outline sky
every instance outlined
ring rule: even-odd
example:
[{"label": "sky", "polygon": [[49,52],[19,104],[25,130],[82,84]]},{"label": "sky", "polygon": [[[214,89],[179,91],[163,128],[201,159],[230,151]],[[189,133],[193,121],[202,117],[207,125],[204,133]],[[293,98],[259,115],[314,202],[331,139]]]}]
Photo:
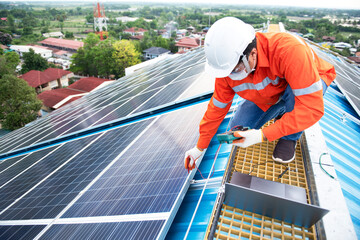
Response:
[{"label": "sky", "polygon": [[[127,0],[98,0],[102,3],[109,2],[154,2],[175,3],[184,2],[193,3],[197,2],[198,3],[207,3],[205,4],[214,3],[231,4],[262,5],[285,6],[307,7],[314,8],[320,7],[342,9],[360,9],[360,0],[340,0],[342,1],[336,0],[131,0],[133,1]],[[75,1],[97,2],[97,0],[77,0]],[[39,1],[41,0],[29,0],[26,2],[32,2]],[[71,2],[71,0],[62,0],[62,2]],[[0,2],[8,1],[10,0],[0,0]],[[14,1],[24,1],[22,0],[11,0]]]}]

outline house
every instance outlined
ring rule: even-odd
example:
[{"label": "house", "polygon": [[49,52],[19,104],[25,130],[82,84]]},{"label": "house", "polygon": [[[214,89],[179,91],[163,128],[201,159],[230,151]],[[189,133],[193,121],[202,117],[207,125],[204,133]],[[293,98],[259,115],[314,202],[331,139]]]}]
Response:
[{"label": "house", "polygon": [[98,78],[94,77],[89,77],[85,78],[82,78],[74,83],[68,86],[67,88],[70,89],[74,89],[86,92],[91,92],[95,91],[112,83],[114,80]]},{"label": "house", "polygon": [[59,50],[63,50],[71,52],[76,52],[79,48],[84,46],[84,43],[80,41],[70,40],[66,39],[48,38],[46,39],[38,42],[43,46],[59,49]]},{"label": "house", "polygon": [[1,18],[0,19],[3,21],[7,21],[7,17],[3,17]]},{"label": "house", "polygon": [[133,35],[131,36],[144,35],[145,31],[146,32],[148,31],[142,28],[139,28],[133,27],[131,28],[126,29],[122,32],[125,33],[127,33]]},{"label": "house", "polygon": [[97,78],[95,77],[90,77],[86,78],[83,78],[70,85],[66,88],[62,88],[50,90],[45,91],[39,94],[38,97],[43,103],[43,110],[48,112],[61,107],[77,99],[78,99],[87,94],[103,87],[104,87],[113,82],[113,80]]},{"label": "house", "polygon": [[185,29],[180,29],[176,31],[177,40],[178,39],[180,39],[185,37],[187,32],[187,30]]},{"label": "house", "polygon": [[36,54],[40,54],[43,58],[47,59],[53,56],[51,55],[53,54],[51,50],[42,48],[40,47],[31,46],[19,45],[12,45],[11,44],[10,49],[18,53],[20,57],[23,57],[23,53],[26,53],[30,51],[30,49],[33,49]]},{"label": "house", "polygon": [[72,72],[61,69],[55,68],[49,68],[42,72],[36,70],[32,70],[20,76],[20,78],[24,79],[31,87],[35,88],[36,92],[39,93],[45,90],[49,90],[63,87],[68,86],[68,82],[69,78],[73,77],[74,75]]},{"label": "house", "polygon": [[308,38],[313,39],[315,37],[314,34],[310,33],[308,33],[302,36],[305,38]]},{"label": "house", "polygon": [[199,47],[201,43],[200,39],[198,38],[185,37],[181,39],[174,45],[178,47],[178,51],[179,53],[183,53],[188,51],[193,48]]},{"label": "house", "polygon": [[64,36],[65,35],[61,32],[51,32],[49,33],[44,33],[43,36],[47,38],[53,37],[51,38],[63,38]]},{"label": "house", "polygon": [[38,95],[38,99],[40,99],[43,103],[43,107],[41,108],[47,112],[51,111],[67,104],[81,97],[87,93],[85,92],[73,89],[63,88],[59,88],[61,89],[48,90],[44,91]]},{"label": "house", "polygon": [[137,35],[133,36],[130,36],[129,40],[130,39],[135,40],[140,40],[144,38],[144,35]]},{"label": "house", "polygon": [[143,51],[144,55],[144,58],[147,60],[155,58],[163,55],[171,53],[169,52],[171,51],[160,47],[152,47]]},{"label": "house", "polygon": [[324,36],[322,37],[323,41],[334,42],[335,41],[335,37],[328,36]]},{"label": "house", "polygon": [[137,20],[139,18],[135,17],[121,16],[123,17],[119,17],[115,18],[117,20],[115,21],[120,21],[124,23],[131,22],[133,22]]},{"label": "house", "polygon": [[4,51],[8,49],[8,47],[4,45],[0,44],[0,48]]},{"label": "house", "polygon": [[352,46],[351,44],[343,42],[338,42],[340,43],[334,43],[333,46],[338,49],[351,48]]},{"label": "house", "polygon": [[360,64],[360,57],[352,56],[354,57],[349,57],[347,58],[353,61],[358,64]]}]

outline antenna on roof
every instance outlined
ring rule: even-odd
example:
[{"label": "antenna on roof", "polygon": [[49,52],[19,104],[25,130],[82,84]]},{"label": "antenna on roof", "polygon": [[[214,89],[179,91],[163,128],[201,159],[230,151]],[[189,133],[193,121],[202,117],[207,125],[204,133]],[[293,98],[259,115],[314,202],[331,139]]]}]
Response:
[{"label": "antenna on roof", "polygon": [[94,6],[94,27],[96,34],[98,34],[100,35],[100,39],[103,40],[104,38],[104,34],[107,35],[107,26],[105,12],[104,5],[100,6],[100,2],[99,4],[98,2],[96,6]]}]

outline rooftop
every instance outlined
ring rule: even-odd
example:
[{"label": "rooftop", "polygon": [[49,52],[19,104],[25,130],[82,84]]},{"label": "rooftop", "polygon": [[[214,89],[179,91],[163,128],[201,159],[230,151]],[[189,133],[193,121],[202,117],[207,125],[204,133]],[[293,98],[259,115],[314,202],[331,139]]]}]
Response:
[{"label": "rooftop", "polygon": [[194,38],[186,37],[185,37],[181,39],[174,45],[180,47],[194,48],[199,46],[199,40]]},{"label": "rooftop", "polygon": [[145,53],[151,54],[154,55],[160,55],[165,53],[170,52],[170,50],[159,47],[152,47],[150,48],[149,48],[143,51]]},{"label": "rooftop", "polygon": [[38,43],[42,44],[59,47],[65,48],[72,49],[76,50],[84,46],[84,43],[80,41],[71,40],[54,38],[48,38]]},{"label": "rooftop", "polygon": [[72,72],[61,69],[55,68],[49,68],[43,71],[32,70],[20,76],[20,78],[25,79],[23,80],[27,81],[30,86],[35,88],[40,86],[51,81],[59,79],[64,76],[69,74],[72,73]]}]

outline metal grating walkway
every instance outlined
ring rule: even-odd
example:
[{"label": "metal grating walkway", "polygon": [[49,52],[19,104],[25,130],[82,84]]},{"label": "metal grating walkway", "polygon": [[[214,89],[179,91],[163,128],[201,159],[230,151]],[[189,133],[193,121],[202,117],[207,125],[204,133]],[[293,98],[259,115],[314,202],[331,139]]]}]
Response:
[{"label": "metal grating walkway", "polygon": [[[317,239],[316,234],[315,225],[310,228],[306,228],[280,221],[264,216],[228,206],[223,203],[221,212],[218,220],[217,227],[214,235],[214,239]],[[281,164],[277,163],[272,160],[272,153],[277,141],[272,142],[266,142],[254,145],[247,148],[236,148],[236,151],[233,164],[231,171],[231,175],[235,171],[269,180],[304,188],[306,189],[307,197],[307,203],[311,203],[303,158],[299,141],[296,148],[296,156],[294,161],[289,164]],[[210,234],[208,230],[206,237]]]}]

